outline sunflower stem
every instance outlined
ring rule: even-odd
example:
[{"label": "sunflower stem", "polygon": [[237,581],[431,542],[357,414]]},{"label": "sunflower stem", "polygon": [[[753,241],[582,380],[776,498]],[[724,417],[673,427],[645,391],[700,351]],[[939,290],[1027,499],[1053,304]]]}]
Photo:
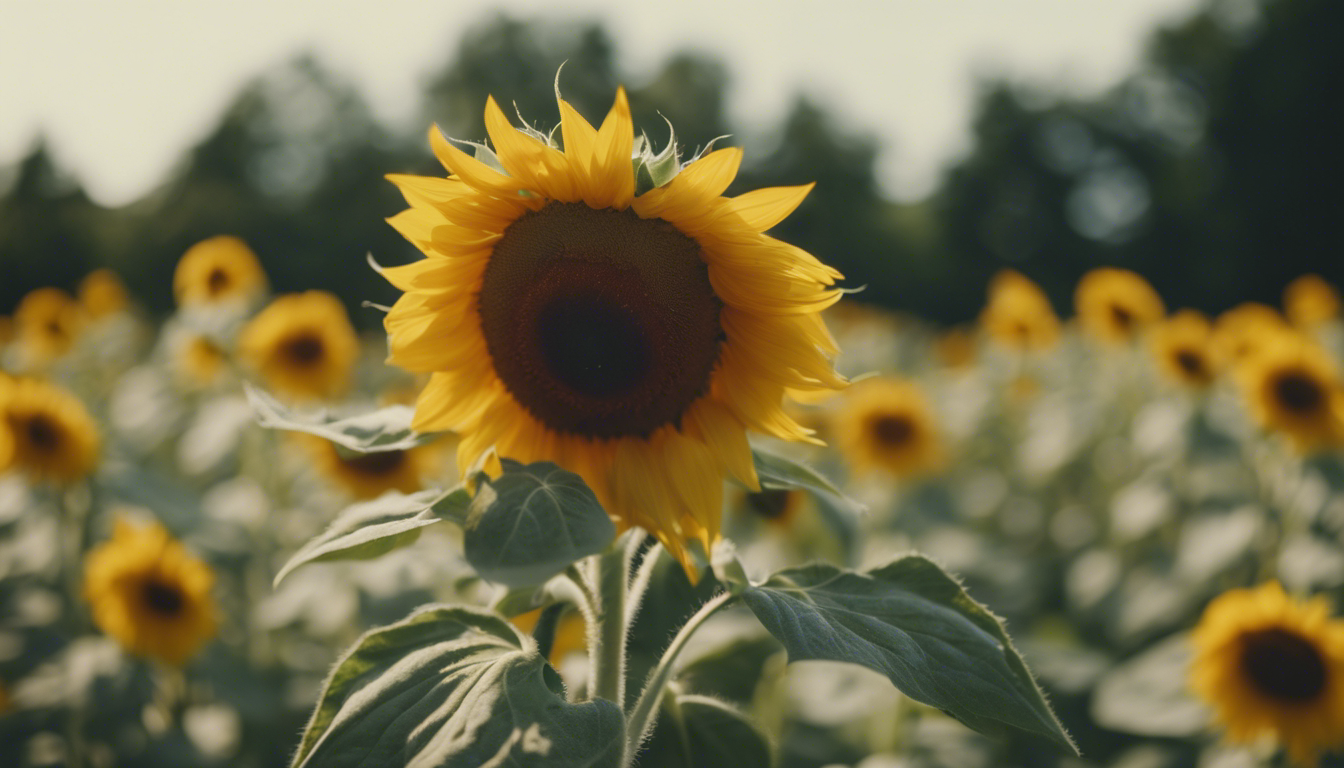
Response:
[{"label": "sunflower stem", "polygon": [[588,572],[589,590],[594,602],[589,632],[589,650],[592,667],[590,696],[605,699],[620,704],[623,700],[627,628],[625,617],[625,603],[627,595],[629,561],[624,547],[616,546],[601,555],[591,557],[585,565]]},{"label": "sunflower stem", "polygon": [[627,717],[624,766],[633,765],[640,745],[649,734],[655,721],[659,703],[675,668],[677,658],[695,631],[715,613],[730,603],[736,596],[728,592],[723,592],[710,599],[681,628],[649,676],[636,704]]}]

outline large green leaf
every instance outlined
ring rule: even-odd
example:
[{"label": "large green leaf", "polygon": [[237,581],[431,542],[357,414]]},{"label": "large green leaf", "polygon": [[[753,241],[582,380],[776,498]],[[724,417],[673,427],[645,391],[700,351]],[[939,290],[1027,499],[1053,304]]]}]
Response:
[{"label": "large green leaf", "polygon": [[504,471],[496,480],[483,479],[471,503],[464,529],[464,551],[468,560],[484,578],[514,587],[540,584],[578,559],[604,551],[616,536],[615,527],[593,494],[580,477],[546,461],[525,465],[504,458],[502,462]]},{"label": "large green leaf", "polygon": [[664,698],[654,733],[642,750],[637,763],[642,768],[699,768],[703,766],[749,766],[753,768],[767,768],[773,764],[771,748],[767,740],[740,711],[728,704],[707,696],[668,693]]},{"label": "large green leaf", "polygon": [[290,431],[298,431],[322,437],[345,449],[360,453],[406,450],[438,438],[436,433],[418,433],[411,430],[414,407],[403,405],[394,405],[354,416],[340,418],[323,411],[307,415],[297,414],[261,389],[245,383],[244,387],[249,401],[255,412],[258,423],[265,427]]},{"label": "large green leaf", "polygon": [[481,609],[450,606],[427,606],[399,623],[367,632],[334,668],[303,738],[293,765],[329,768],[371,768],[394,765],[427,768],[473,768],[528,765],[543,768],[602,768],[619,765],[623,741],[623,717],[616,704],[602,700],[573,704],[566,702],[561,681],[527,639],[499,616]]},{"label": "large green leaf", "polygon": [[461,520],[470,498],[465,489],[459,488],[449,491],[430,489],[408,495],[392,492],[373,500],[354,504],[341,512],[325,531],[302,546],[278,572],[274,580],[275,585],[296,568],[305,563],[338,560],[371,559],[415,542],[423,528],[446,519]]},{"label": "large green leaf", "polygon": [[769,631],[784,644],[792,661],[816,659],[857,663],[884,674],[907,696],[942,710],[981,732],[998,733],[1007,725],[1038,734],[1072,750],[1076,749],[1051,710],[999,620],[968,596],[958,583],[934,563],[919,555],[908,555],[876,569],[856,574],[824,563],[781,571],[761,585],[747,588],[743,599]]}]

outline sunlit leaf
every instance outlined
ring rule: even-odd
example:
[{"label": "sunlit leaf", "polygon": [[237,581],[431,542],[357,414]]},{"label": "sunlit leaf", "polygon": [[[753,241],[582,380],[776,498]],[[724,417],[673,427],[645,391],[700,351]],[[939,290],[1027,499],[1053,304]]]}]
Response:
[{"label": "sunlit leaf", "polygon": [[784,644],[791,661],[826,660],[856,663],[886,675],[906,696],[942,710],[981,732],[998,733],[1010,726],[1034,733],[1074,751],[1073,744],[1047,705],[1040,690],[997,619],[967,595],[960,585],[932,562],[920,555],[909,555],[862,574],[823,564],[787,569],[743,593],[743,599],[769,631]]},{"label": "sunlit leaf", "polygon": [[514,587],[540,584],[582,557],[602,552],[615,538],[615,527],[593,493],[579,476],[546,462],[525,465],[505,459],[503,463],[504,472],[496,479],[482,481],[471,504],[464,528],[464,551],[468,560],[484,578]]},{"label": "sunlit leaf", "polygon": [[406,450],[438,438],[436,433],[418,433],[410,430],[415,408],[404,405],[394,405],[350,417],[337,418],[322,410],[312,414],[297,414],[267,393],[252,385],[244,383],[247,397],[255,412],[257,420],[262,426],[282,430],[303,432],[325,438],[343,448],[360,453]]},{"label": "sunlit leaf", "polygon": [[324,532],[308,542],[296,552],[275,576],[274,584],[278,585],[285,576],[301,565],[312,562],[371,559],[415,542],[424,527],[449,519],[460,521],[469,499],[466,489],[458,488],[451,491],[431,489],[408,495],[392,492],[373,500],[354,504],[343,511]]},{"label": "sunlit leaf", "polygon": [[501,617],[477,608],[429,605],[396,624],[367,632],[332,670],[293,764],[329,768],[372,768],[392,765],[428,768],[479,768],[483,766],[536,766],[540,768],[603,768],[619,765],[623,736],[623,717],[616,704],[601,699],[577,704],[568,703],[558,674],[536,652],[531,642]]}]

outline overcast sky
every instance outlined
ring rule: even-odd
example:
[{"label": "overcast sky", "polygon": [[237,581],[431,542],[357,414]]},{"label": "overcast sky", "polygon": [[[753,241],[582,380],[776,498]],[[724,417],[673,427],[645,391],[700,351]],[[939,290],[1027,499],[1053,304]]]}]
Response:
[{"label": "overcast sky", "polygon": [[776,120],[801,88],[835,111],[849,127],[873,133],[884,142],[880,173],[890,194],[915,199],[934,187],[940,166],[965,149],[976,74],[997,73],[1075,94],[1095,93],[1132,71],[1151,28],[1189,15],[1198,0],[685,0],[661,2],[412,0],[245,1],[201,3],[180,0],[0,0],[0,164],[10,164],[28,148],[39,131],[47,133],[59,162],[79,175],[95,199],[110,206],[132,200],[160,181],[181,152],[208,132],[242,82],[308,48],[327,64],[356,81],[380,118],[397,127],[414,118],[421,81],[451,57],[462,31],[498,9],[526,18],[589,18],[604,21],[616,42],[620,65],[637,83],[674,50],[692,48],[724,58],[733,76],[729,114],[747,132]]}]

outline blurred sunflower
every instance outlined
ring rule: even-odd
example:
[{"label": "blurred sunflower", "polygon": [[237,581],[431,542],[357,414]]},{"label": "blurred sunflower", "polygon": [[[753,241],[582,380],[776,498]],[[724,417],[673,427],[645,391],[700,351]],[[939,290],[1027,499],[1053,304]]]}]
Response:
[{"label": "blurred sunflower", "polygon": [[134,654],[153,658],[180,666],[217,632],[216,606],[212,594],[214,574],[208,565],[195,557],[159,523],[138,526],[120,518],[116,523],[112,539],[88,551],[84,563],[84,593],[91,606],[94,623]]},{"label": "blurred sunflower", "polygon": [[15,328],[13,319],[9,316],[4,315],[0,315],[0,349],[2,349],[13,341],[15,337]]},{"label": "blurred sunflower", "polygon": [[967,368],[974,364],[976,356],[976,344],[974,336],[964,328],[954,327],[940,333],[934,342],[934,351],[938,360],[943,367],[956,370]]},{"label": "blurred sunflower", "polygon": [[1215,325],[1214,343],[1219,355],[1229,363],[1239,362],[1251,356],[1263,346],[1290,328],[1282,316],[1275,310],[1267,305],[1255,302],[1245,302],[1220,314]]},{"label": "blurred sunflower", "polygon": [[238,348],[240,357],[260,373],[268,385],[278,393],[297,399],[323,399],[338,396],[347,388],[359,351],[359,340],[339,299],[323,290],[279,296],[244,326],[239,335]]},{"label": "blurred sunflower", "polygon": [[37,482],[71,483],[90,474],[97,463],[101,437],[97,425],[80,400],[60,387],[33,379],[0,380],[0,421],[5,422],[12,444],[7,467],[18,468]]},{"label": "blurred sunflower", "polygon": [[178,339],[173,356],[173,364],[180,380],[192,388],[208,388],[219,382],[227,368],[228,355],[218,342],[206,335],[197,333],[188,333]]},{"label": "blurred sunflower", "polygon": [[1191,688],[1211,705],[1232,742],[1248,743],[1269,734],[1285,747],[1291,758],[1301,765],[1315,765],[1322,751],[1344,746],[1344,621],[1329,619],[1329,603],[1321,596],[1304,602],[1291,599],[1277,582],[1271,582],[1254,589],[1238,589],[1225,592],[1209,604],[1191,636],[1195,651],[1190,676]]},{"label": "blurred sunflower", "polygon": [[1284,290],[1283,299],[1284,312],[1292,324],[1300,328],[1311,328],[1333,319],[1339,316],[1341,305],[1339,294],[1331,285],[1317,274],[1307,274],[1294,279]]},{"label": "blurred sunflower", "polygon": [[241,239],[230,236],[217,236],[197,243],[187,250],[177,264],[173,280],[174,295],[180,306],[193,306],[232,303],[249,304],[264,295],[267,290],[266,276],[255,254]]},{"label": "blurred sunflower", "polygon": [[298,435],[309,451],[319,473],[339,486],[355,499],[373,499],[390,490],[396,490],[408,494],[423,489],[424,478],[434,474],[439,465],[439,450],[432,444],[421,445],[410,449],[361,453],[349,451],[324,438],[307,435]]},{"label": "blurred sunflower", "polygon": [[1150,339],[1151,349],[1160,372],[1173,382],[1195,389],[1203,389],[1213,382],[1219,370],[1219,359],[1214,350],[1212,326],[1207,317],[1197,311],[1185,309],[1157,323],[1154,327]]},{"label": "blurred sunflower", "polygon": [[745,431],[746,427],[786,440],[815,440],[780,408],[787,390],[814,391],[844,386],[828,359],[837,349],[818,314],[841,295],[830,287],[840,275],[800,249],[764,235],[800,203],[812,186],[762,189],[730,199],[721,196],[738,171],[741,149],[721,149],[695,159],[664,183],[636,197],[636,171],[652,179],[652,167],[677,170],[670,150],[660,159],[635,146],[628,101],[622,89],[599,130],[560,99],[562,153],[537,132],[515,129],[491,97],[484,118],[503,172],[465,154],[432,129],[430,137],[436,155],[452,175],[446,179],[392,175],[411,207],[389,222],[429,257],[382,273],[404,293],[386,317],[392,364],[433,375],[417,401],[414,427],[421,431],[452,430],[461,436],[457,461],[464,470],[493,445],[501,455],[526,462],[550,459],[583,477],[613,517],[652,532],[690,570],[687,539],[708,547],[719,535],[724,473],[754,489],[759,487]]},{"label": "blurred sunflower", "polygon": [[1162,318],[1165,313],[1165,307],[1160,297],[1143,277],[1131,271],[1117,268],[1096,268],[1084,275],[1075,289],[1075,310],[1084,329],[1100,340],[1111,343],[1128,343],[1148,326]]},{"label": "blurred sunflower", "polygon": [[1264,428],[1285,434],[1299,451],[1308,452],[1344,444],[1344,395],[1338,371],[1326,351],[1300,334],[1283,332],[1278,334],[1238,367],[1237,376],[1245,401],[1254,420]]},{"label": "blurred sunflower", "polygon": [[32,291],[23,297],[14,313],[16,340],[22,351],[24,367],[39,367],[67,353],[73,346],[86,320],[81,306],[66,291],[52,287],[44,287]]},{"label": "blurred sunflower", "polygon": [[987,303],[980,316],[981,325],[992,339],[1007,347],[1024,351],[1042,350],[1055,345],[1059,335],[1059,321],[1048,298],[1036,284],[1016,271],[1006,269],[998,272],[989,284]]},{"label": "blurred sunflower", "polygon": [[88,317],[96,320],[121,312],[128,306],[129,300],[125,286],[116,273],[109,269],[98,269],[85,276],[78,286],[78,296],[79,302]]},{"label": "blurred sunflower", "polygon": [[796,489],[763,489],[758,492],[743,492],[740,506],[741,510],[770,525],[788,529],[806,505],[806,493]]},{"label": "blurred sunflower", "polygon": [[922,391],[913,382],[886,378],[872,378],[860,382],[851,387],[835,417],[834,429],[839,449],[858,473],[880,469],[897,476],[908,476],[935,469],[942,462],[942,446],[931,408]]}]

